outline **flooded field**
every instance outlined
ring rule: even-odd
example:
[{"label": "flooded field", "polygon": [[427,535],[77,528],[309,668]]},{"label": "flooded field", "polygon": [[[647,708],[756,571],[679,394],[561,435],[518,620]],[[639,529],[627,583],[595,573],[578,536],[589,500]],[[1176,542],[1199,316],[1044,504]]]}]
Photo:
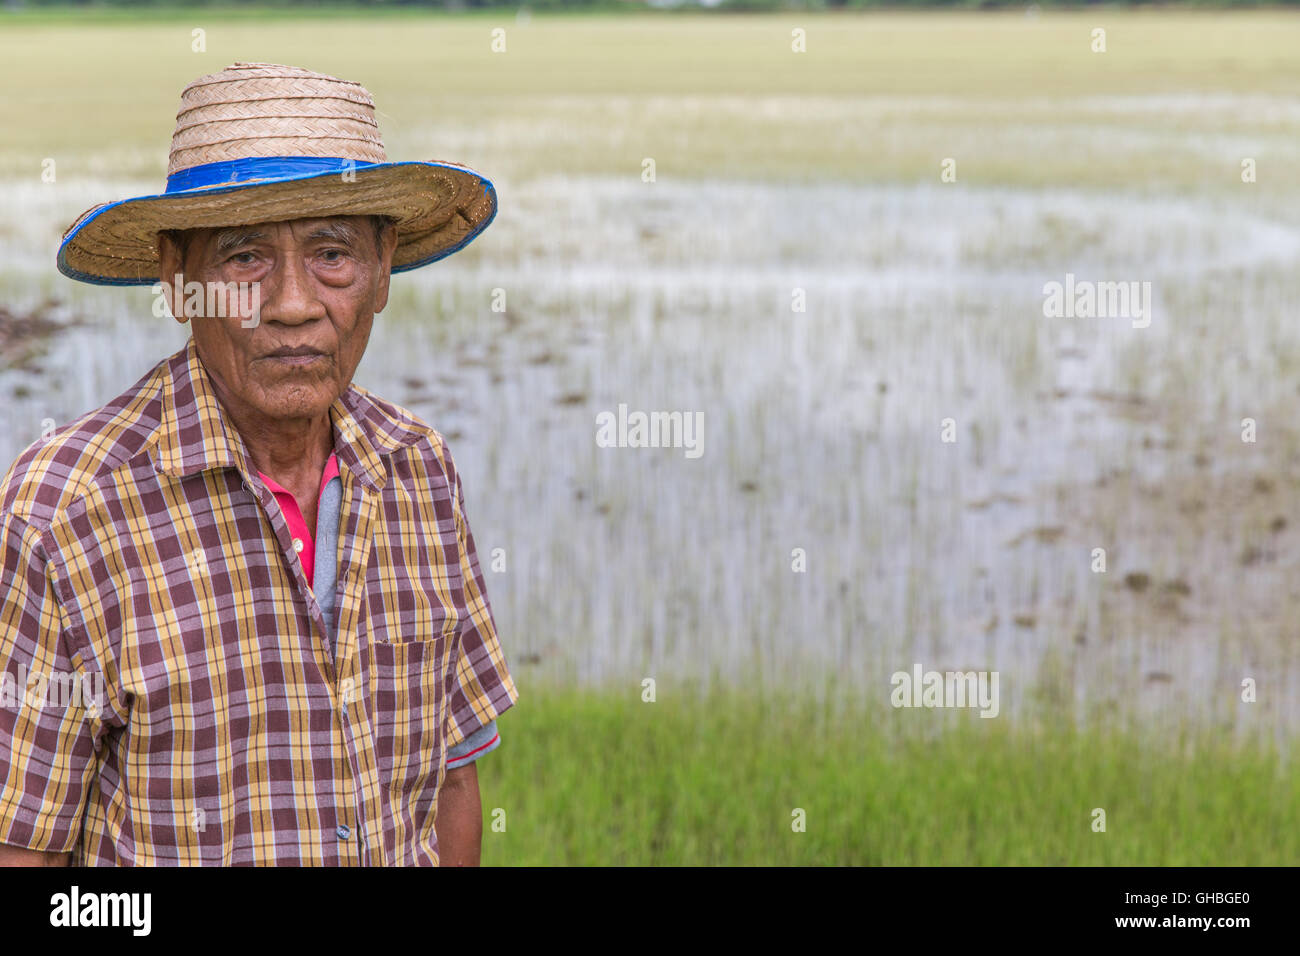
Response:
[{"label": "flooded field", "polygon": [[[1300,727],[1300,519],[1294,507],[1300,485],[1300,187],[1300,104],[1284,91],[1297,67],[1244,90],[1182,64],[1182,90],[1134,79],[1122,90],[1055,89],[1050,97],[977,89],[965,98],[937,95],[929,82],[877,92],[606,94],[557,91],[541,110],[495,99],[478,126],[467,111],[446,124],[399,123],[389,155],[457,158],[495,178],[502,211],[483,237],[449,260],[398,278],[356,379],[442,430],[466,479],[467,508],[485,567],[502,548],[487,586],[509,661],[528,678],[580,685],[700,680],[807,688],[887,703],[891,673],[913,669],[1000,671],[1003,712],[1024,720],[1047,712],[1203,724],[1245,735],[1288,735]],[[93,202],[155,191],[162,178],[129,167],[48,186],[18,170],[18,149],[6,151],[1,189],[0,459],[8,463],[52,421],[62,423],[115,395],[186,340],[186,330],[153,314],[150,290],[82,288],[54,273],[54,242],[63,226]],[[703,414],[702,449],[599,447],[596,417],[620,409]],[[1150,283],[1149,324],[1120,317],[1046,317],[1044,286],[1071,281]],[[328,66],[402,99],[396,75],[377,80],[336,57]],[[661,158],[656,182],[642,182],[641,159],[690,152],[689,173]],[[111,148],[141,158],[166,148],[133,135]],[[514,145],[520,129],[544,145],[527,158]],[[558,160],[557,140],[576,146],[573,167]],[[1258,160],[1258,182],[1241,181],[1245,157]],[[1241,703],[1244,678],[1256,681],[1258,701]],[[630,110],[647,125],[603,123]],[[32,315],[52,324],[12,337]],[[679,140],[636,135],[642,129],[672,129]],[[956,182],[940,178],[946,157],[956,158]]]}]

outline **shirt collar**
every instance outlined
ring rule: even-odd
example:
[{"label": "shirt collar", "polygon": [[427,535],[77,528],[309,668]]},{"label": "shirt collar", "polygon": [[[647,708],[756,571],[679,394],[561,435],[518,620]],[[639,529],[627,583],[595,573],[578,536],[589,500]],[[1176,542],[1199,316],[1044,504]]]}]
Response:
[{"label": "shirt collar", "polygon": [[[237,468],[248,483],[260,481],[244,441],[218,399],[191,337],[185,346],[165,362],[161,416],[155,447],[156,471],[181,478],[213,469]],[[340,469],[349,471],[364,485],[377,492],[383,488],[388,476],[384,456],[419,439],[421,431],[410,423],[385,412],[366,390],[352,385],[330,405],[330,414],[334,429],[334,447]]]}]

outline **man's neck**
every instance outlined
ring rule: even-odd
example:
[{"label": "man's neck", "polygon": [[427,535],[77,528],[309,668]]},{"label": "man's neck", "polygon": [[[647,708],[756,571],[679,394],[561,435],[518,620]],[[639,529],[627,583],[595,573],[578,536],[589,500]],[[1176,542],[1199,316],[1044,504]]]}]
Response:
[{"label": "man's neck", "polygon": [[310,527],[314,527],[317,495],[326,464],[333,450],[333,431],[329,410],[314,418],[270,418],[231,394],[218,377],[208,373],[214,391],[246,447],[255,469],[273,480],[292,493]]},{"label": "man's neck", "polygon": [[259,472],[268,475],[287,488],[295,490],[292,483],[295,476],[312,479],[313,486],[319,483],[327,461],[333,450],[332,429],[328,413],[318,419],[304,419],[280,420],[268,423],[255,420],[242,422],[232,414],[231,418],[245,443],[255,466]]},{"label": "man's neck", "polygon": [[250,422],[246,427],[235,421],[258,471],[273,480],[291,493],[309,529],[314,529],[317,519],[318,495],[326,464],[333,450],[330,420],[327,412],[321,420],[284,420],[271,423]]}]

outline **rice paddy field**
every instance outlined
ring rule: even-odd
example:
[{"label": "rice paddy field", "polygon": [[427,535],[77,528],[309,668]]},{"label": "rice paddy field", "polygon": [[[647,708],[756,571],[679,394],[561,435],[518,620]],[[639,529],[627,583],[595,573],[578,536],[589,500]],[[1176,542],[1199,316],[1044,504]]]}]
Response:
[{"label": "rice paddy field", "polygon": [[[522,699],[501,721],[503,746],[479,763],[485,813],[505,809],[506,831],[484,830],[485,864],[1293,864],[1300,859],[1300,643],[1300,315],[1300,17],[1278,11],[1036,11],[998,13],[542,16],[538,14],[262,16],[214,11],[119,15],[0,14],[0,458],[6,465],[52,421],[62,423],[114,396],[186,340],[187,329],[153,316],[150,289],[93,288],[59,276],[53,258],[63,228],[96,202],[160,191],[180,88],[237,60],[291,63],[361,81],[375,94],[389,157],[462,161],[495,182],[501,211],[483,236],[447,260],[397,278],[356,380],[437,426],[464,474],[469,517],[485,564],[498,548],[506,566],[487,575],[489,598]],[[924,670],[998,672],[1000,713],[891,707],[891,674]],[[619,408],[703,413],[702,450],[599,447],[596,416]],[[1044,286],[1067,280],[1150,283],[1150,320],[1044,316]]]}]

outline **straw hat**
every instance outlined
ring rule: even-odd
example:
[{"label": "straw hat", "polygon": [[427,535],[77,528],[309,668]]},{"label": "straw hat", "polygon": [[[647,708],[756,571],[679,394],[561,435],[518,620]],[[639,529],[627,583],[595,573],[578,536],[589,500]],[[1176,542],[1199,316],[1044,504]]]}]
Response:
[{"label": "straw hat", "polygon": [[229,226],[331,215],[378,214],[394,217],[398,235],[392,272],[414,269],[457,252],[488,226],[498,210],[493,183],[466,166],[445,162],[388,162],[369,93],[361,84],[285,65],[238,62],[221,72],[199,78],[184,89],[170,152],[166,192],[98,205],[84,213],[64,234],[57,256],[58,270],[74,279],[105,285],[151,284],[159,280],[157,232],[161,230]]}]

